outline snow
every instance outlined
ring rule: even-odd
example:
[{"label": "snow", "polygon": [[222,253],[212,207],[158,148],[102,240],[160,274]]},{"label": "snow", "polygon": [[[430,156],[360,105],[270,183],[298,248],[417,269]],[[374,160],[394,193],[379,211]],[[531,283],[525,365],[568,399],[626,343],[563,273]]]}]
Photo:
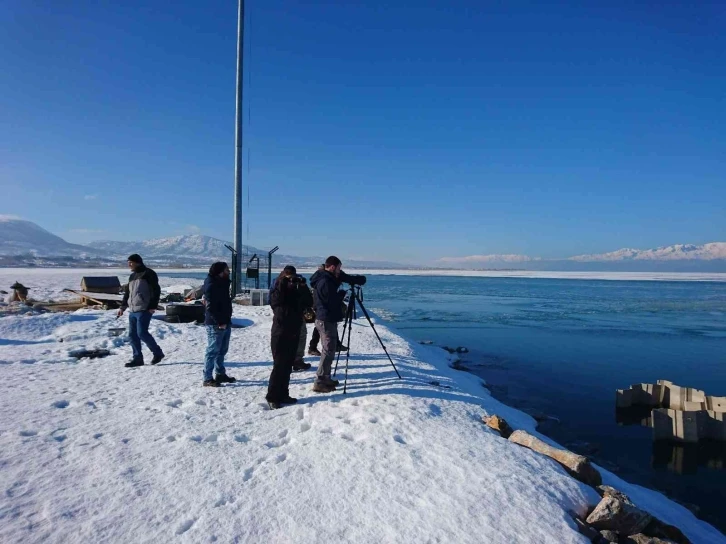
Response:
[{"label": "snow", "polygon": [[[583,514],[600,500],[595,491],[571,478],[553,461],[506,441],[480,423],[481,415],[497,413],[515,426],[536,434],[533,418],[494,400],[476,377],[449,368],[449,355],[439,348],[414,344],[382,321],[375,325],[404,379],[398,380],[366,321],[354,323],[348,393],[313,394],[311,371],[292,375],[291,392],[301,403],[271,412],[263,401],[272,361],[269,349],[270,308],[235,306],[235,320],[250,326],[233,330],[227,370],[240,381],[217,390],[201,387],[205,327],[152,320],[151,330],[168,356],[159,366],[124,369],[131,352],[124,337],[109,337],[109,328],[120,326],[114,312],[84,310],[74,313],[0,317],[0,414],[0,542],[9,542],[385,542],[585,543],[567,512]],[[605,482],[629,494],[637,504],[681,528],[694,543],[726,542],[719,532],[661,494],[629,484],[601,469]],[[38,290],[52,294],[68,281],[65,270],[32,275]],[[108,358],[77,361],[68,354],[80,348],[107,348],[113,352]]]},{"label": "snow", "polygon": [[[642,272],[572,272],[540,271],[480,271],[458,270],[410,270],[360,269],[346,268],[347,272],[371,275],[399,275],[424,276],[553,279],[628,281],[679,281],[726,282],[726,273],[664,273]],[[62,293],[63,288],[80,289],[80,278],[85,275],[118,275],[122,284],[128,280],[129,270],[123,268],[81,269],[0,268],[0,289],[10,291],[9,286],[18,281],[31,288],[29,295],[31,299],[46,301],[50,299],[58,301],[78,298],[72,293]],[[201,284],[200,279],[175,277],[171,278],[161,275],[159,279],[163,292],[183,292],[184,288],[190,289]],[[170,273],[180,274],[189,273],[206,273],[209,269],[168,269],[154,268],[159,274]],[[299,268],[299,273],[312,274],[316,269]]]},{"label": "snow", "polygon": [[571,257],[570,260],[582,262],[613,261],[641,260],[648,261],[699,260],[713,260],[726,259],[726,242],[713,242],[700,245],[690,244],[678,244],[643,250],[626,248],[603,254],[590,254]]}]

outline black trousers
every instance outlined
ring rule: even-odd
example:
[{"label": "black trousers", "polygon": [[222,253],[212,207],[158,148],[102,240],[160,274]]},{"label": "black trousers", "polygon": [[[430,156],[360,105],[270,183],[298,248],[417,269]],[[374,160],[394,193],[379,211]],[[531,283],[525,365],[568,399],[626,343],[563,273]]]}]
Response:
[{"label": "black trousers", "polygon": [[313,331],[309,345],[309,349],[313,348],[317,349],[318,345],[320,341],[320,334],[316,327],[313,327]]},{"label": "black trousers", "polygon": [[273,358],[273,368],[270,377],[266,400],[270,402],[279,402],[289,397],[289,383],[293,365],[296,355],[299,338],[299,327],[297,327],[297,331],[288,333],[273,331],[271,338],[271,347]]}]

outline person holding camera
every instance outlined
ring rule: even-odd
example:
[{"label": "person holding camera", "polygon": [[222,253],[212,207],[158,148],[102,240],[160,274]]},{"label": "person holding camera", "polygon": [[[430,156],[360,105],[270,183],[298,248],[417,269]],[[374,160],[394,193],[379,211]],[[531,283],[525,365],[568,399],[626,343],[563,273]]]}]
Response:
[{"label": "person holding camera", "polygon": [[[235,383],[236,379],[227,375],[224,365],[224,359],[228,351],[231,334],[232,305],[230,293],[230,271],[226,262],[215,262],[210,268],[203,286],[203,293],[205,304],[205,323],[207,330],[208,345],[205,356],[205,364],[203,374],[203,387],[218,387],[223,383]],[[212,376],[213,369],[216,374],[214,380]]]},{"label": "person holding camera", "polygon": [[298,275],[294,266],[289,265],[284,268],[270,292],[270,304],[274,313],[271,335],[271,347],[273,358],[273,367],[270,377],[266,399],[271,409],[278,409],[284,404],[293,404],[298,401],[289,395],[289,382],[298,346],[301,328],[304,322],[303,315],[304,310],[312,305],[312,297],[304,277]]}]

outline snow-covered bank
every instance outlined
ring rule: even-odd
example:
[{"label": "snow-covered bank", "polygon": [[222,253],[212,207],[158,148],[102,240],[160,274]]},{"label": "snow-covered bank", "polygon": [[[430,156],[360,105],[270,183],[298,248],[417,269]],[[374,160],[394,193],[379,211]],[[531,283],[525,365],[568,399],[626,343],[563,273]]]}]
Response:
[{"label": "snow-covered bank", "polygon": [[[449,369],[447,354],[438,348],[413,344],[380,322],[377,327],[404,379],[399,381],[365,321],[354,325],[348,394],[314,395],[310,390],[313,373],[294,374],[290,393],[301,398],[299,405],[269,412],[263,398],[270,368],[269,338],[270,308],[235,307],[235,319],[249,327],[233,330],[228,371],[241,381],[218,390],[202,389],[201,363],[206,340],[203,327],[152,322],[152,330],[168,357],[158,367],[123,368],[130,351],[123,338],[108,337],[107,329],[118,325],[114,312],[91,311],[0,318],[0,414],[0,490],[0,542],[325,542],[584,542],[566,511],[586,512],[600,500],[595,491],[571,478],[556,463],[505,440],[480,424],[481,415],[498,413],[515,427],[535,432],[533,419],[494,400],[474,376]],[[639,505],[665,521],[677,525],[696,543],[726,542],[723,535],[659,493],[627,484],[601,469],[605,482],[627,493]],[[114,353],[105,359],[75,361],[67,352],[80,348],[109,347]]]}]

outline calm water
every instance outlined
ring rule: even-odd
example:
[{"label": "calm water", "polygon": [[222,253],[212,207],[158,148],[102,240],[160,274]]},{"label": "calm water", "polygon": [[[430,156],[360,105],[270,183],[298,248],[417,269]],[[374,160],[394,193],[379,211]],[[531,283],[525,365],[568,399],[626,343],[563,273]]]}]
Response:
[{"label": "calm water", "polygon": [[667,379],[681,385],[703,389],[709,394],[726,396],[726,283],[605,281],[536,279],[390,276],[370,276],[364,291],[366,307],[391,321],[393,325],[414,340],[430,340],[439,345],[464,346],[471,350],[463,362],[492,386],[494,396],[528,411],[549,414],[561,421],[544,423],[539,429],[574,449],[589,447],[575,442],[588,442],[596,452],[587,452],[598,462],[631,481],[664,491],[674,498],[701,507],[701,517],[726,531],[726,473],[723,469],[726,458],[722,444],[705,444],[690,448],[653,445],[650,429],[634,425],[617,425],[614,404],[615,390],[636,383]]}]

